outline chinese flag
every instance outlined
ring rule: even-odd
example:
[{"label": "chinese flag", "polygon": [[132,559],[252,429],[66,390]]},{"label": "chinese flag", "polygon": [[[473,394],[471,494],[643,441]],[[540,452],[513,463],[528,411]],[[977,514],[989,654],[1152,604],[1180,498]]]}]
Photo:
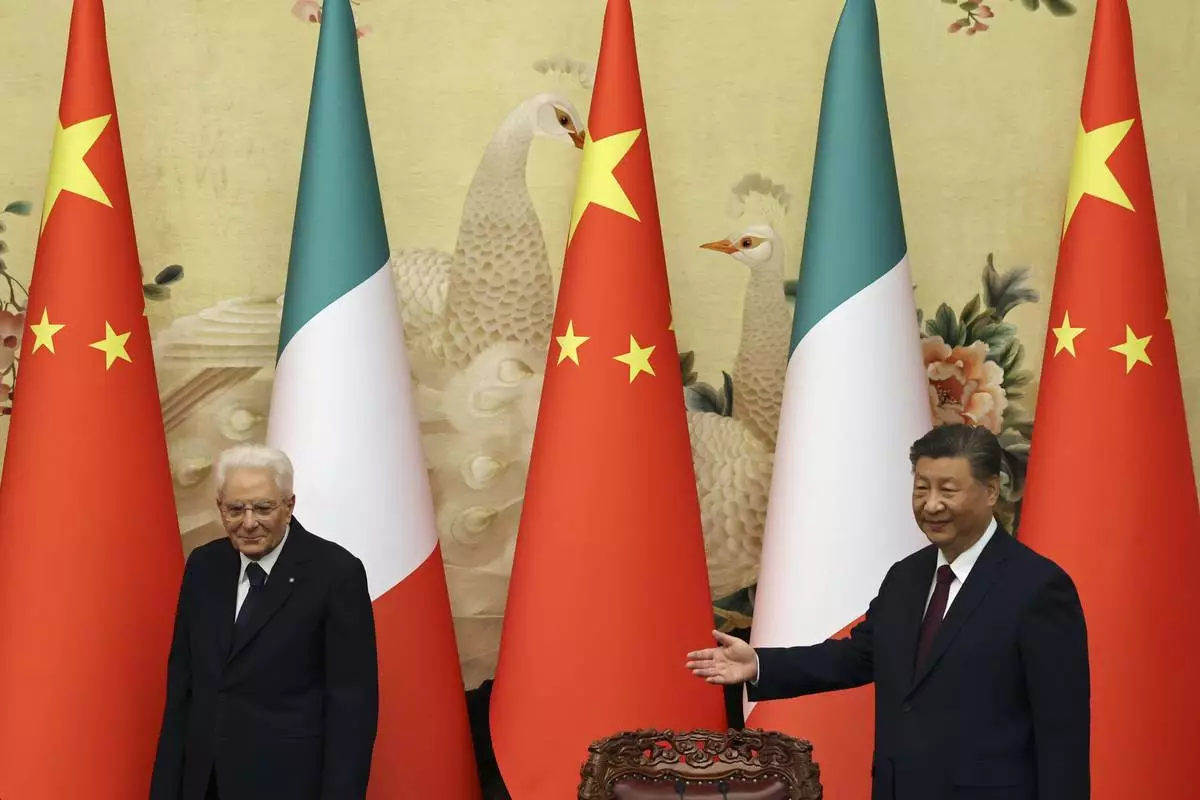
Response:
[{"label": "chinese flag", "polygon": [[712,616],[704,548],[680,375],[629,0],[609,0],[535,436],[491,702],[491,731],[500,772],[514,800],[557,800],[575,795],[589,744],[607,735],[640,727],[725,729],[722,690],[693,677],[683,666],[688,651],[711,636]]},{"label": "chinese flag", "polygon": [[1200,523],[1176,353],[1169,311],[1135,72],[1129,12],[1125,0],[1099,0],[1071,171],[1019,538],[1066,568],[1080,591],[1088,628],[1092,690],[1092,796],[1098,800],[1125,798],[1180,798],[1194,795],[1192,739],[1200,711],[1200,690],[1194,666],[1200,654],[1200,617],[1196,614],[1193,587],[1200,564]]},{"label": "chinese flag", "polygon": [[62,91],[36,254],[0,499],[0,797],[16,800],[129,800],[147,794],[163,707],[166,664],[183,561],[141,284],[139,265],[107,51],[102,0],[75,0]]}]

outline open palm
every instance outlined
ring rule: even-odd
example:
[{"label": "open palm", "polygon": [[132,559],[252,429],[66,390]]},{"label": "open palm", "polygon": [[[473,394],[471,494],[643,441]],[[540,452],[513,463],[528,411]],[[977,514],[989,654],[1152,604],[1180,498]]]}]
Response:
[{"label": "open palm", "polygon": [[754,649],[744,641],[714,629],[713,635],[719,646],[687,653],[687,667],[694,674],[713,684],[738,684],[757,679],[757,659]]}]

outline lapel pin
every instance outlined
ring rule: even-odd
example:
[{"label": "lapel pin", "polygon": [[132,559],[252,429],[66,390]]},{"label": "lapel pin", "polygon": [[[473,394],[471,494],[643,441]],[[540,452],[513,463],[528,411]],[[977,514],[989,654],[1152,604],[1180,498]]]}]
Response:
[{"label": "lapel pin", "polygon": [[295,581],[294,577],[291,577],[288,579],[289,583],[294,583]]}]

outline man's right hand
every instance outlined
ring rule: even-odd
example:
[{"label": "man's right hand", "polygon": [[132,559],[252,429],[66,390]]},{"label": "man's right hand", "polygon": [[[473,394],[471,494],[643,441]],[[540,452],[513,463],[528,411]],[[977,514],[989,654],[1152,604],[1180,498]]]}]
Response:
[{"label": "man's right hand", "polygon": [[714,629],[713,635],[719,646],[688,653],[687,667],[694,674],[713,684],[737,684],[757,680],[757,659],[755,651],[747,642]]}]

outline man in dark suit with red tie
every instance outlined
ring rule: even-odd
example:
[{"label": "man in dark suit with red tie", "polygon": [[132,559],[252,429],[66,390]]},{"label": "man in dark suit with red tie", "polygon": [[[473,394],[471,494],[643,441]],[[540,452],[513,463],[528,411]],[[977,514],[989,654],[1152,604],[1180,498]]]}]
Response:
[{"label": "man in dark suit with red tie", "polygon": [[1084,614],[1073,581],[1060,567],[1026,547],[998,526],[992,512],[999,495],[1003,453],[996,437],[984,428],[951,424],[933,429],[911,446],[914,514],[931,545],[891,566],[861,622],[844,638],[807,646],[753,649],[745,641],[714,631],[719,646],[688,654],[688,668],[713,684],[747,683],[750,700],[761,701],[875,684],[875,742],[872,800],[1087,800],[1090,796],[1090,679]]},{"label": "man in dark suit with red tie", "polygon": [[222,453],[216,465],[219,509],[227,537],[197,548],[188,559],[180,595],[173,643],[168,662],[166,704],[150,792],[150,800],[364,800],[366,793],[378,717],[378,670],[372,605],[363,563],[342,547],[306,531],[293,516],[292,464],[283,452],[261,445],[242,445]]}]

